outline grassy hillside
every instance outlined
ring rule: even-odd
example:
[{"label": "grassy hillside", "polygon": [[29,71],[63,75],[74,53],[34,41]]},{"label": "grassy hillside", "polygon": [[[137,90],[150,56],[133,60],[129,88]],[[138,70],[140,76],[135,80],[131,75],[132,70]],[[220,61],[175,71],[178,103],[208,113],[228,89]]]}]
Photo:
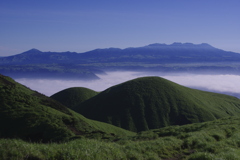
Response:
[{"label": "grassy hillside", "polygon": [[[91,109],[90,103],[95,104],[100,104],[105,100],[106,104],[115,102],[115,108],[109,111],[114,111],[115,115],[107,119],[115,121],[115,117],[126,116],[123,118],[119,118],[119,124],[124,124],[122,120],[130,120],[131,124],[137,127],[144,121],[144,125],[149,126],[149,114],[153,117],[158,114],[158,119],[154,118],[155,122],[151,121],[154,125],[165,119],[165,125],[173,125],[165,127],[140,132],[136,134],[117,127],[112,125],[88,119],[64,106],[58,102],[50,98],[31,90],[8,77],[0,75],[0,159],[23,160],[27,159],[46,160],[77,160],[81,159],[88,160],[102,159],[131,160],[221,160],[236,160],[240,159],[240,117],[231,115],[239,115],[239,100],[233,97],[219,94],[190,89],[164,79],[156,77],[151,77],[141,78],[126,82],[110,88],[83,102],[81,107],[87,106]],[[217,120],[206,122],[181,125],[185,122],[188,123],[204,121],[209,117]],[[106,113],[112,113],[100,107],[99,110],[91,110],[99,114]],[[129,108],[129,112],[121,112],[121,109],[125,111]],[[118,103],[121,104],[121,108],[117,109]],[[99,96],[106,99],[98,100]],[[119,101],[116,95],[121,96]],[[87,88],[81,91],[89,91]],[[159,116],[165,116],[162,120]],[[49,142],[47,143],[37,143],[39,142]],[[137,120],[133,119],[137,116]],[[222,116],[226,118],[219,118]]]},{"label": "grassy hillside", "polygon": [[98,92],[96,92],[90,89],[82,87],[75,87],[71,88],[65,89],[51,96],[51,98],[52,98],[58,101],[64,105],[70,108],[72,108],[86,100],[98,94]]},{"label": "grassy hillside", "polygon": [[83,139],[84,138],[62,143],[58,143],[42,144],[25,142],[21,140],[9,139],[1,139],[0,144],[5,147],[0,147],[0,159],[10,159],[15,160],[32,159],[45,160],[49,159],[53,160],[57,159],[68,160],[77,160],[81,159],[88,160],[103,159],[126,160],[203,160],[236,160],[240,159],[240,153],[239,149],[240,145],[240,117],[230,117],[209,122],[199,123],[181,126],[173,126],[164,128],[141,132],[138,135],[131,138],[121,138],[114,142],[106,140]]},{"label": "grassy hillside", "polygon": [[136,79],[111,87],[86,101],[85,101],[78,106],[73,108],[76,111],[89,118],[108,123],[133,131],[141,131],[159,128],[172,125],[181,125],[193,123],[209,121],[228,116],[240,116],[240,100],[235,97],[192,89],[182,86],[162,78],[156,77],[145,77]]},{"label": "grassy hillside", "polygon": [[36,141],[41,141],[45,142],[52,141],[60,141],[67,140],[78,137],[92,137],[96,136],[101,138],[108,135],[113,137],[113,138],[119,135],[132,135],[133,133],[124,130],[108,124],[101,123],[87,119],[81,115],[78,114],[72,111],[58,102],[37,92],[33,91],[26,87],[16,82],[10,78],[2,75],[0,75],[0,127],[0,138],[20,138],[25,140]]}]

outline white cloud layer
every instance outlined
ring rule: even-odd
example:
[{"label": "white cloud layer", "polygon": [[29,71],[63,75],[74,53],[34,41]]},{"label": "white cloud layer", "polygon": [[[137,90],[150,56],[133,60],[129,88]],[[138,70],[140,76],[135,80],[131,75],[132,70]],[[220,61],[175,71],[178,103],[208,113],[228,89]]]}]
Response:
[{"label": "white cloud layer", "polygon": [[240,76],[234,75],[206,75],[184,74],[173,74],[169,75],[158,73],[153,73],[131,72],[122,72],[109,72],[105,75],[97,75],[102,79],[98,80],[89,81],[73,80],[61,80],[39,79],[16,79],[16,81],[32,89],[49,96],[57,92],[70,87],[85,87],[97,91],[102,91],[114,85],[136,78],[146,76],[159,76],[169,80],[185,86],[196,88],[202,88],[206,90],[219,92],[240,93]]}]

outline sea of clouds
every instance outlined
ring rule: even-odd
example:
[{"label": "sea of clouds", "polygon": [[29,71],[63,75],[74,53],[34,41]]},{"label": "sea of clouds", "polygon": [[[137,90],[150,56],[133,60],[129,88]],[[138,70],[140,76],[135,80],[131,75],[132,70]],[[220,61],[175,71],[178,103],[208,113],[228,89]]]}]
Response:
[{"label": "sea of clouds", "polygon": [[64,89],[72,87],[85,87],[97,91],[102,91],[114,85],[133,79],[140,77],[151,76],[158,76],[188,87],[209,91],[228,94],[236,96],[240,98],[240,76],[236,75],[203,75],[182,73],[172,74],[153,73],[139,72],[130,72],[119,71],[115,72],[108,72],[104,75],[97,75],[101,78],[98,80],[91,80],[87,81],[77,80],[63,80],[59,79],[55,80],[51,79],[28,79],[24,78],[18,79],[14,79],[18,82],[28,87],[33,90],[35,90],[48,96],[50,96]]}]

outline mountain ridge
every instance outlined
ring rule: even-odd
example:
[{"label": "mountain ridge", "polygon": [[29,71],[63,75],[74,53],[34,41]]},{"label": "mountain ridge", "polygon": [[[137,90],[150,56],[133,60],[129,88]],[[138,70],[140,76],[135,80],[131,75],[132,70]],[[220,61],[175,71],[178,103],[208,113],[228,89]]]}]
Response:
[{"label": "mountain ridge", "polygon": [[[152,47],[157,47],[161,46],[159,47],[170,46],[190,46],[201,47],[205,47],[216,48],[207,43],[203,43],[197,44],[186,42],[187,43],[175,42],[171,43],[173,44],[159,43],[154,43],[143,46],[135,47],[118,48],[116,47],[102,48],[98,48],[91,50],[83,52],[65,51],[61,52],[49,51],[42,51],[38,49],[34,48],[28,50],[21,53],[18,53],[20,54],[32,52],[36,52],[36,53],[38,52],[41,53],[39,52],[46,53],[44,52],[49,53],[73,53],[82,54],[90,52],[96,50],[124,50],[130,48],[135,48]],[[18,54],[14,54],[16,55],[11,55],[13,56],[18,55]]]},{"label": "mountain ridge", "polygon": [[97,49],[82,53],[70,52],[44,52],[34,49],[13,56],[5,57],[0,57],[0,73],[15,78],[32,78],[36,77],[36,73],[41,71],[41,77],[51,78],[55,75],[62,78],[66,77],[76,79],[99,79],[96,74],[108,71],[122,70],[127,71],[145,71],[169,73],[170,72],[174,73],[181,72],[206,74],[232,74],[239,75],[240,65],[240,54],[219,49],[205,43],[200,44],[186,43],[181,43],[177,43],[169,44],[170,45],[155,43],[140,47],[131,47],[123,49],[113,48]]},{"label": "mountain ridge", "polygon": [[199,44],[187,43],[175,42],[171,44],[160,43],[156,43],[150,44],[144,47],[163,47],[167,46],[171,47],[171,46],[186,47],[201,47],[216,48],[207,43],[203,43]]},{"label": "mountain ridge", "polygon": [[[224,51],[220,49],[214,47],[206,43],[197,44],[189,43],[183,43],[175,42],[169,45],[165,44],[155,43],[147,45],[148,46],[138,47],[129,47],[124,49],[116,48],[112,48],[96,49],[85,52],[79,53],[66,51],[68,52],[43,52],[39,50],[34,48],[19,54],[14,55],[0,58],[0,65],[7,64],[21,64],[44,63],[68,63],[73,62],[82,63],[81,58],[87,58],[91,57],[91,59],[95,59],[90,55],[94,55],[98,57],[105,56],[103,57],[110,56],[114,55],[112,56],[122,57],[122,55],[126,55],[137,54],[143,55],[144,53],[141,52],[145,52],[145,54],[150,54],[146,52],[152,52],[155,56],[156,54],[157,53],[151,51],[151,49],[157,49],[159,54],[167,55],[163,52],[171,52],[171,55],[177,54],[178,56],[179,52],[180,51],[175,51],[172,49],[178,49],[190,52],[196,52],[195,48],[196,49],[203,50],[208,50],[212,53],[214,49],[217,52],[221,52],[217,55],[222,56],[224,55],[222,54],[232,54],[228,56],[233,56],[234,58],[238,58],[239,61],[240,59],[240,54],[232,52]],[[31,62],[26,59],[22,59],[22,56],[28,56],[26,55],[33,56],[33,55],[36,57],[31,57]],[[182,56],[187,53],[181,53]],[[41,56],[39,55],[43,56],[42,58],[37,56]],[[235,59],[231,59],[232,61]],[[226,53],[221,53],[224,52]],[[19,56],[19,61],[18,59]]]}]

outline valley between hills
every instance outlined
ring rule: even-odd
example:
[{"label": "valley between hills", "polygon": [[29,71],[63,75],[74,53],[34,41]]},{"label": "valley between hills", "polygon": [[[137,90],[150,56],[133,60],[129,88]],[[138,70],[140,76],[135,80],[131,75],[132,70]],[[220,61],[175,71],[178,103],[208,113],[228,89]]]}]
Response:
[{"label": "valley between hills", "polygon": [[143,77],[131,80],[111,87],[101,92],[82,87],[67,88],[49,97],[34,91],[6,76],[0,75],[0,116],[1,120],[0,139],[0,159],[37,159],[41,160],[50,159],[82,159],[86,160],[99,159],[148,159],[177,160],[183,159],[190,160],[199,159],[203,160],[216,159],[228,159],[230,160],[239,159],[240,155],[239,146],[240,148],[240,99],[231,96],[198,90],[185,87],[160,77]]}]

